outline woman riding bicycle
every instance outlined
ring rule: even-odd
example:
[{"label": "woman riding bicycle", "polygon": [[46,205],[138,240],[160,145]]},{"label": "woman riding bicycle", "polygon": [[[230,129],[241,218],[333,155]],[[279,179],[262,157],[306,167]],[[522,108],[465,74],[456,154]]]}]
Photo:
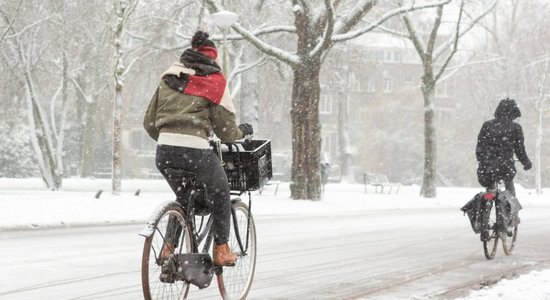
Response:
[{"label": "woman riding bicycle", "polygon": [[[217,50],[213,42],[208,39],[209,34],[198,30],[192,38],[191,48],[185,50],[181,56],[180,61],[175,63],[163,73],[157,89],[151,100],[144,117],[144,127],[150,136],[157,141],[156,166],[165,178],[179,200],[186,195],[180,178],[168,174],[166,170],[173,169],[195,173],[197,181],[207,187],[207,192],[213,219],[212,229],[214,234],[214,264],[222,266],[234,265],[238,256],[230,251],[227,242],[230,229],[230,190],[226,174],[220,161],[210,147],[208,139],[214,134],[223,141],[231,142],[252,134],[254,129],[248,124],[236,125],[235,110],[230,98],[225,79],[217,62]],[[167,257],[174,249],[175,245],[167,241],[162,256]]]},{"label": "woman riding bicycle", "polygon": [[514,99],[507,98],[501,100],[496,109],[494,114],[495,118],[484,123],[479,133],[476,150],[476,155],[479,165],[477,170],[478,180],[481,185],[491,190],[496,189],[495,183],[499,180],[503,180],[506,189],[515,196],[515,190],[513,180],[516,173],[514,158],[514,154],[523,165],[525,170],[531,169],[532,164],[527,155],[524,144],[524,137],[521,125],[513,121],[521,116],[520,110]]}]

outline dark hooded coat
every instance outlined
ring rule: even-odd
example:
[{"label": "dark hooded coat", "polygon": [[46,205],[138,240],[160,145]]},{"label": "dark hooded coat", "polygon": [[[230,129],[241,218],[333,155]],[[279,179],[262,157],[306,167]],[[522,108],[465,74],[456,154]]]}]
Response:
[{"label": "dark hooded coat", "polygon": [[477,172],[479,181],[481,185],[487,187],[499,179],[512,181],[516,173],[514,162],[514,153],[523,166],[527,169],[531,168],[531,162],[527,156],[524,144],[524,137],[521,126],[513,120],[521,116],[521,113],[515,101],[507,98],[500,101],[494,114],[495,118],[484,123],[479,133],[477,142],[476,155],[479,165]]}]

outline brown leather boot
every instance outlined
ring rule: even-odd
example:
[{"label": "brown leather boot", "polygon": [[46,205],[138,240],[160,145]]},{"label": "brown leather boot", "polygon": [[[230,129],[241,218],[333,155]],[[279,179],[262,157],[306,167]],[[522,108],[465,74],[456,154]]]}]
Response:
[{"label": "brown leather boot", "polygon": [[161,256],[159,256],[163,259],[168,259],[171,253],[172,254],[174,252],[175,248],[173,244],[173,243],[166,241],[161,252]]},{"label": "brown leather boot", "polygon": [[221,266],[234,266],[237,259],[237,254],[231,252],[227,243],[219,245],[214,245],[214,249],[213,253],[214,257],[214,265]]}]

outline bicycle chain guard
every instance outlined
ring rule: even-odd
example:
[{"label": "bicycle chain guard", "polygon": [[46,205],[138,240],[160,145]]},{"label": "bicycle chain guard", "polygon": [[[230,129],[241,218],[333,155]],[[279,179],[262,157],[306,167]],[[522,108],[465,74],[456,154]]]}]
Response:
[{"label": "bicycle chain guard", "polygon": [[213,262],[211,256],[207,253],[183,253],[181,254],[175,254],[176,258],[179,262],[179,266],[178,275],[180,275],[182,279],[196,286],[200,289],[205,288],[209,286],[212,280],[213,274]]}]

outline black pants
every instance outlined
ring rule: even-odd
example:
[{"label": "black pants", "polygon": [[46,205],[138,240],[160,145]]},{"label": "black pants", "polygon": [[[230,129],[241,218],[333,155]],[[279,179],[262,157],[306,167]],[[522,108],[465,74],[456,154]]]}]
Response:
[{"label": "black pants", "polygon": [[205,184],[209,203],[207,205],[211,208],[213,220],[212,230],[214,234],[215,243],[219,245],[227,242],[230,229],[230,219],[231,209],[229,184],[224,170],[219,159],[211,149],[199,149],[182,147],[165,145],[158,145],[156,155],[156,166],[167,181],[179,200],[185,197],[181,179],[167,174],[165,170],[169,168],[171,169],[182,170],[195,173],[199,184]]},{"label": "black pants", "polygon": [[515,197],[515,189],[513,181],[516,171],[513,160],[504,160],[506,162],[496,163],[491,160],[480,162],[477,170],[478,180],[480,184],[488,189],[496,189],[495,183],[500,180],[504,180],[505,189],[512,193]]},{"label": "black pants", "polygon": [[[516,196],[515,189],[513,181],[513,179],[504,179],[505,190],[509,191],[513,196]],[[496,183],[492,183],[486,188],[492,190],[496,189]]]}]

